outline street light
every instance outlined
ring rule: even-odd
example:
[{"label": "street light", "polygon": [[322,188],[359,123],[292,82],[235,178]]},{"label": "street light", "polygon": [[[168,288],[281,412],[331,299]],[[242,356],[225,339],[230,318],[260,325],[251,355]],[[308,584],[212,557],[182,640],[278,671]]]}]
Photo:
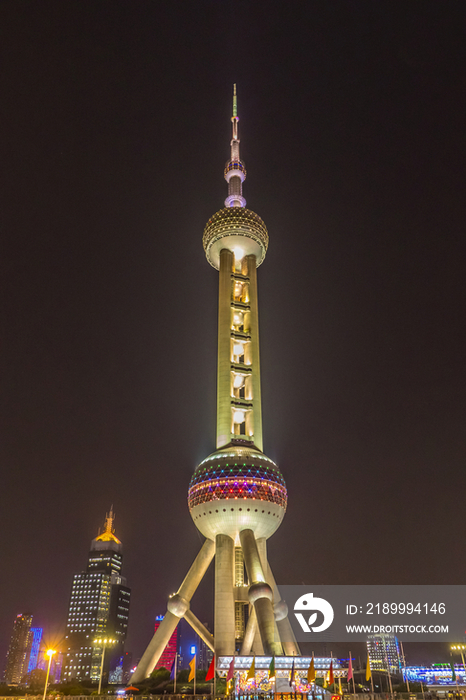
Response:
[{"label": "street light", "polygon": [[466,675],[466,667],[464,653],[463,653],[466,649],[466,645],[460,644],[462,645],[453,645],[452,644],[451,649],[455,651],[459,651],[462,658],[463,666]]},{"label": "street light", "polygon": [[49,649],[46,652],[46,654],[49,658],[48,666],[47,671],[45,683],[44,693],[43,696],[43,700],[45,700],[48,683],[49,676],[52,658],[56,651],[57,650]]},{"label": "street light", "polygon": [[99,679],[98,691],[98,695],[100,695],[101,691],[104,662],[105,653],[107,646],[111,646],[119,641],[117,639],[109,638],[100,638],[94,640],[93,644],[96,646],[102,646],[102,652],[100,672]]}]

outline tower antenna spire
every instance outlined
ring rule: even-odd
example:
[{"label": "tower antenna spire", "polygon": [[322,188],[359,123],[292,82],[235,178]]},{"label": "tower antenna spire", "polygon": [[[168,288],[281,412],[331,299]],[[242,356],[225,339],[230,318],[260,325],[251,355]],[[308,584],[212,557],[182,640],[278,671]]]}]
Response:
[{"label": "tower antenna spire", "polygon": [[246,207],[246,201],[242,194],[242,184],[246,177],[246,169],[242,160],[241,162],[239,151],[238,124],[239,118],[237,112],[237,103],[236,82],[233,86],[233,113],[231,118],[232,124],[232,138],[230,144],[231,151],[230,154],[230,159],[227,163],[224,172],[224,176],[228,184],[228,195],[225,201],[225,207]]},{"label": "tower antenna spire", "polygon": [[237,117],[237,103],[236,86],[236,82],[233,86],[233,118],[236,117]]}]

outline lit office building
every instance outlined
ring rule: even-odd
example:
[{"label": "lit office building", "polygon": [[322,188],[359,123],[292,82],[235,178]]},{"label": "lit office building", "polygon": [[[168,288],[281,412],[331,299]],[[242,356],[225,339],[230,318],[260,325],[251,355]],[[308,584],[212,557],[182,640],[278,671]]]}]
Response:
[{"label": "lit office building", "polygon": [[430,666],[409,666],[403,669],[403,680],[407,680],[411,683],[421,683],[425,686],[450,686],[457,687],[458,685],[463,686],[466,684],[466,672],[463,664],[454,664],[455,676],[453,676],[451,664],[446,663],[437,663]]},{"label": "lit office building", "polygon": [[[156,668],[161,668],[163,667],[171,671],[177,649],[177,643],[178,631],[179,630],[175,629],[168,642],[160,658],[155,667]],[[164,617],[162,614],[156,617],[154,628],[154,632],[156,632],[160,625]]]},{"label": "lit office building", "polygon": [[23,676],[27,673],[28,667],[28,662],[31,646],[32,636],[31,634],[32,614],[18,614],[14,622],[12,634],[7,654],[4,676],[4,681],[9,684],[20,684]]},{"label": "lit office building", "polygon": [[42,639],[43,629],[35,627],[30,629],[30,651],[28,664],[27,671],[28,673],[32,671],[38,667],[39,659],[40,644]]},{"label": "lit office building", "polygon": [[375,635],[369,635],[367,641],[367,647],[372,671],[388,671],[393,675],[401,674],[401,659],[398,639],[393,635],[387,635],[377,634]]},{"label": "lit office building", "polygon": [[76,574],[73,579],[69,608],[65,641],[66,647],[62,677],[63,682],[75,680],[99,680],[100,674],[101,662],[105,644],[94,643],[107,637],[117,640],[115,644],[106,646],[104,661],[103,681],[107,681],[109,669],[123,653],[127,630],[131,590],[126,585],[126,579],[121,575],[122,559],[122,545],[115,535],[113,526],[114,516],[112,508],[107,516],[104,531],[92,541],[86,571]]}]

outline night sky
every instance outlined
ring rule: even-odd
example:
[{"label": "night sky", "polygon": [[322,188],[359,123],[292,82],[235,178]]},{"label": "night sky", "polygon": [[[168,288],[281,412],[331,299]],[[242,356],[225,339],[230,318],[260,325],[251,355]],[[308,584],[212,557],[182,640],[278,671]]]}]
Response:
[{"label": "night sky", "polygon": [[[203,225],[222,206],[227,190],[222,171],[229,154],[232,83],[237,82],[241,152],[249,174],[244,187],[247,206],[264,218],[270,237],[269,251],[259,274],[264,452],[280,464],[289,492],[289,509],[280,530],[269,541],[269,558],[279,584],[465,584],[464,525],[466,441],[465,220],[466,6],[465,2],[322,0],[309,2],[143,1],[24,2],[8,0],[0,4],[1,339],[1,553],[0,660],[4,658],[15,614],[30,611],[50,641],[64,634],[72,575],[85,567],[89,546],[112,503],[116,512],[116,534],[124,544],[124,572],[133,591],[127,647],[138,658],[152,634],[154,616],[165,611],[167,595],[177,589],[203,541],[187,511],[187,487],[196,464],[215,449],[217,293],[218,273],[207,263],[202,246]],[[193,598],[193,610],[203,621],[212,622],[212,572]],[[407,661],[431,660],[429,649],[414,648]]]}]

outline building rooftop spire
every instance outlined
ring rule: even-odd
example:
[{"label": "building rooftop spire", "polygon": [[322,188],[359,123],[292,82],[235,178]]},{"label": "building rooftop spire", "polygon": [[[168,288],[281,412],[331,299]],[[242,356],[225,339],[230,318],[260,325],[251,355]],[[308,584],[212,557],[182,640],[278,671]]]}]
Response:
[{"label": "building rooftop spire", "polygon": [[115,535],[114,532],[115,532],[113,524],[115,517],[113,510],[113,503],[111,507],[109,513],[106,513],[105,526],[104,532],[98,535],[95,539],[97,541],[113,541],[120,545],[121,543]]}]

